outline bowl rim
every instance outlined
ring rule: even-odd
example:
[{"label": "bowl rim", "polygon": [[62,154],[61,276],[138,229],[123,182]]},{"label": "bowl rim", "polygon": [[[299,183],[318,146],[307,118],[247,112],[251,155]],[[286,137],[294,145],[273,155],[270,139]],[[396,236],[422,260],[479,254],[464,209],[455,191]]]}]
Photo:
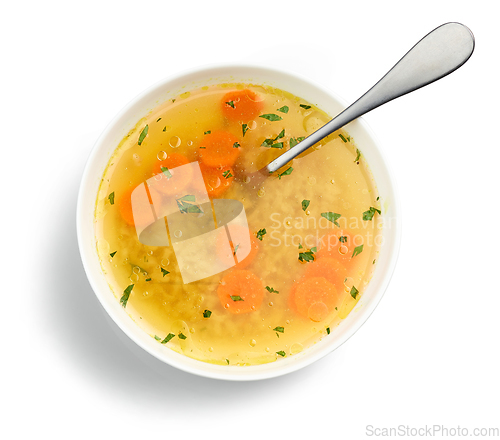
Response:
[{"label": "bowl rim", "polygon": [[[382,269],[378,269],[380,283],[368,305],[361,307],[353,325],[339,337],[330,343],[324,342],[325,338],[313,347],[309,347],[300,353],[268,364],[246,366],[216,365],[196,360],[163,346],[161,352],[155,346],[161,346],[148,335],[127,313],[117,313],[116,307],[109,300],[111,296],[115,304],[119,304],[109,286],[106,292],[102,292],[93,266],[99,258],[95,249],[90,250],[85,233],[86,223],[89,197],[86,193],[91,181],[95,163],[105,146],[105,142],[123,119],[136,107],[148,97],[171,84],[182,81],[187,85],[193,78],[202,76],[205,80],[223,72],[228,78],[239,72],[274,76],[297,83],[297,90],[301,86],[311,87],[326,95],[328,100],[335,101],[343,108],[347,106],[346,101],[326,87],[304,76],[272,67],[267,67],[256,64],[212,64],[188,69],[163,78],[144,90],[126,104],[107,125],[93,146],[85,165],[78,193],[76,222],[78,245],[85,272],[92,288],[100,303],[117,326],[133,341],[151,355],[165,363],[186,372],[215,379],[244,381],[271,378],[294,372],[311,364],[336,350],[361,328],[380,302],[391,280],[398,258],[401,239],[401,207],[392,169],[376,136],[363,118],[359,118],[348,125],[354,124],[369,137],[373,145],[374,152],[380,159],[380,165],[390,191],[392,216],[393,221],[391,229],[390,248],[385,248],[386,261],[383,275],[380,275]],[[96,194],[94,192],[91,215],[94,219]],[[359,301],[348,317],[352,315],[359,304]],[[117,143],[111,151],[116,149]]]}]

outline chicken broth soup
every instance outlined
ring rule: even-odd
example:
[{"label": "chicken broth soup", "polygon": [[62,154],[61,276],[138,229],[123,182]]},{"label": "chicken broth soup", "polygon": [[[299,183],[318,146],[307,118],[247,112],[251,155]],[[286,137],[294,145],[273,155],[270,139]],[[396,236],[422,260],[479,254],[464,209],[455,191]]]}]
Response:
[{"label": "chicken broth soup", "polygon": [[252,365],[270,362],[296,354],[333,332],[361,298],[375,266],[378,250],[380,203],[375,187],[360,150],[345,131],[335,132],[273,174],[258,182],[252,174],[326,123],[331,118],[312,104],[283,91],[268,87],[238,84],[222,84],[185,93],[162,104],[136,125],[117,147],[105,171],[98,196],[95,218],[98,253],[104,273],[116,298],[138,325],[165,347],[202,361],[226,365]]}]

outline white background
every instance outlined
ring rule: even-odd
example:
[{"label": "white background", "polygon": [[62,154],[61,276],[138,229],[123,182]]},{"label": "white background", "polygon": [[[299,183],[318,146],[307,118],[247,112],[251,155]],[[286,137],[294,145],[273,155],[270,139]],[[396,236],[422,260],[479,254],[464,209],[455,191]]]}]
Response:
[{"label": "white background", "polygon": [[[493,1],[421,0],[417,2],[389,1],[175,1],[90,1],[40,1],[10,2],[2,6],[1,43],[2,202],[1,277],[2,282],[0,392],[2,402],[0,436],[6,439],[31,439],[49,435],[51,439],[211,438],[365,438],[367,424],[379,428],[403,425],[418,428],[436,424],[451,428],[499,427],[500,357],[499,220],[499,135],[498,124],[500,35]],[[180,372],[155,360],[129,342],[105,315],[86,279],[78,253],[75,226],[76,195],[85,162],[100,131],[128,101],[155,82],[186,69],[213,63],[255,63],[287,69],[320,82],[351,103],[377,81],[408,49],[429,31],[446,21],[459,21],[469,26],[476,36],[476,50],[469,62],[449,77],[372,112],[364,118],[379,138],[396,176],[403,209],[403,240],[396,273],[380,305],[363,327],[341,348],[310,367],[284,377],[252,383],[234,383],[206,379]]]}]

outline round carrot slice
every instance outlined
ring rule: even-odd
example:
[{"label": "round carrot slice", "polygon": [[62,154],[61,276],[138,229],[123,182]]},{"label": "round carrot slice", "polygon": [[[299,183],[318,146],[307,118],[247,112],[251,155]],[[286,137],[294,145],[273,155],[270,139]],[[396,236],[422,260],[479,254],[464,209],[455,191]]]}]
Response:
[{"label": "round carrot slice", "polygon": [[328,257],[324,257],[306,265],[305,277],[310,278],[323,277],[338,289],[342,289],[344,281],[347,275],[347,272],[344,266],[336,259]]},{"label": "round carrot slice", "polygon": [[187,157],[179,153],[170,153],[165,160],[155,162],[152,169],[153,175],[163,174],[168,180],[172,179],[171,182],[156,186],[159,191],[170,194],[175,193],[185,188],[192,178],[192,171],[189,167],[185,167],[181,172],[175,172],[175,168],[190,163]]},{"label": "round carrot slice", "polygon": [[[220,228],[221,230],[217,238],[217,254],[220,260],[228,267],[234,266],[235,268],[240,269],[246,268],[255,258],[259,249],[259,245],[257,239],[250,233],[248,229],[242,226],[230,225],[229,228],[229,233],[230,237],[228,237],[225,228]],[[227,249],[227,246],[221,245],[228,240],[231,248],[230,253]]]},{"label": "round carrot slice", "polygon": [[221,195],[230,187],[231,183],[234,179],[234,172],[232,168],[228,166],[214,167],[208,167],[202,163],[200,166],[201,171],[205,184],[209,196],[213,197],[217,197]]},{"label": "round carrot slice", "polygon": [[230,312],[235,314],[239,314],[251,312],[257,310],[260,306],[262,302],[264,294],[263,283],[257,276],[250,271],[246,270],[234,270],[222,278],[217,290],[218,296],[223,307]]},{"label": "round carrot slice", "polygon": [[206,165],[212,167],[217,167],[230,166],[234,164],[239,155],[239,148],[234,145],[238,143],[238,138],[234,135],[226,131],[216,131],[204,136],[200,144],[200,152],[199,154],[202,162]]},{"label": "round carrot slice", "polygon": [[299,314],[316,322],[324,320],[334,309],[338,302],[337,288],[324,277],[314,277],[312,278],[306,278],[298,282],[291,291],[290,300]]},{"label": "round carrot slice", "polygon": [[133,192],[135,188],[131,188],[127,190],[119,197],[118,202],[119,211],[124,221],[129,225],[133,226],[137,223],[139,225],[146,225],[151,222],[151,218],[152,214],[151,210],[145,210],[137,209],[133,212],[132,205],[132,201],[131,197]]},{"label": "round carrot slice", "polygon": [[244,90],[236,90],[225,94],[221,102],[222,110],[223,114],[228,120],[236,122],[247,122],[255,118],[260,112],[262,108],[262,103],[258,101],[258,97],[257,94],[250,90],[246,89]]}]

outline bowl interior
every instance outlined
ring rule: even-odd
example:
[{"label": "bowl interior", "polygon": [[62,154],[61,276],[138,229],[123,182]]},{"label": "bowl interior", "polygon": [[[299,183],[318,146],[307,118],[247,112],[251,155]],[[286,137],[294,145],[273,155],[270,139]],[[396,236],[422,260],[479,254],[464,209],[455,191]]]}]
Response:
[{"label": "bowl interior", "polygon": [[122,139],[136,124],[138,120],[162,103],[186,91],[204,86],[230,82],[249,83],[269,85],[284,90],[313,103],[333,117],[345,108],[343,101],[328,90],[301,77],[277,70],[251,66],[223,66],[188,72],[160,82],[147,90],[127,105],[111,122],[97,141],[88,160],[81,183],[77,208],[77,229],[79,246],[85,270],[93,289],[104,308],[118,326],[136,343],[155,357],[177,368],[196,374],[213,378],[233,380],[252,380],[274,377],[302,368],[334,350],[344,342],[365,322],[380,300],[388,284],[396,262],[400,238],[399,206],[392,177],[378,143],[365,123],[360,118],[345,127],[365,157],[381,198],[383,223],[382,242],[375,272],[362,297],[350,314],[330,335],[299,354],[268,364],[244,367],[215,365],[195,360],[180,354],[158,343],[141,329],[128,315],[115,298],[102,272],[96,249],[96,241],[94,229],[94,214],[100,182],[108,161]]}]

